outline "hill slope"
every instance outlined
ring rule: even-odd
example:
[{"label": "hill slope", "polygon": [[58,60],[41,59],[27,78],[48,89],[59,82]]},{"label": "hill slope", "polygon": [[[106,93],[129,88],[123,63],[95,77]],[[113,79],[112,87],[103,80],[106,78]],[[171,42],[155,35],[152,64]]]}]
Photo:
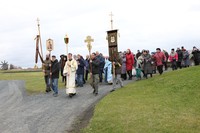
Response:
[{"label": "hill slope", "polygon": [[144,80],[133,83],[131,83],[123,88],[118,90],[107,96],[100,102],[96,106],[93,118],[91,119],[90,123],[86,129],[84,129],[84,132],[89,133],[142,133],[161,133],[166,132],[175,133],[196,133],[200,131],[200,81],[200,66],[196,67],[192,67],[185,69],[169,72],[162,75],[157,75],[147,80]]}]

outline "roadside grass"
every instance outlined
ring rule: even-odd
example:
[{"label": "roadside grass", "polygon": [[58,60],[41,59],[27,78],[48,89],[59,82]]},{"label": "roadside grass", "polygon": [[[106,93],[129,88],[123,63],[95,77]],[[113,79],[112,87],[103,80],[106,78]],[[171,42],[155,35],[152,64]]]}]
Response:
[{"label": "roadside grass", "polygon": [[108,95],[97,104],[95,108],[94,115],[90,121],[89,125],[84,129],[83,128],[82,132],[87,133],[199,133],[200,129],[200,81],[199,83],[200,75],[200,66],[196,67],[192,67],[175,71],[168,72],[161,75],[155,75],[154,77],[147,80],[138,81],[130,84]]},{"label": "roadside grass", "polygon": [[[43,73],[41,70],[37,71],[30,71],[14,70],[8,70],[6,71],[0,71],[0,80],[21,80],[25,81],[25,85],[26,91],[29,93],[27,94],[40,93],[45,92],[45,85]],[[60,75],[58,86],[59,84],[59,88],[65,88],[64,83],[61,82],[61,77]]]}]

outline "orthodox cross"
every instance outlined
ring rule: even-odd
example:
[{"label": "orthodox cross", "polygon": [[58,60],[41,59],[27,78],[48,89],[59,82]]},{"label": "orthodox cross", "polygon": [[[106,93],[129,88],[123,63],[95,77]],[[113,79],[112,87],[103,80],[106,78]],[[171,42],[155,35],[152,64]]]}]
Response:
[{"label": "orthodox cross", "polygon": [[91,53],[91,49],[92,47],[91,42],[94,42],[94,39],[91,38],[91,36],[87,36],[85,40],[85,43],[87,43],[87,47],[90,55],[91,54],[90,51]]},{"label": "orthodox cross", "polygon": [[113,21],[112,17],[114,16],[111,11],[111,14],[108,15],[111,17],[111,30],[113,30]]}]

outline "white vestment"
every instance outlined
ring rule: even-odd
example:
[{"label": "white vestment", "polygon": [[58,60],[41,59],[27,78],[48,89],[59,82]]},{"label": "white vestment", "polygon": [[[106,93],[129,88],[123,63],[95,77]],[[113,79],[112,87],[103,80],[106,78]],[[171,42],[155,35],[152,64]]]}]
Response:
[{"label": "white vestment", "polygon": [[66,94],[74,94],[76,93],[75,84],[76,71],[78,67],[77,65],[77,61],[73,59],[70,61],[68,60],[65,64],[64,68],[63,73],[64,74],[66,75],[67,73],[67,77],[66,80],[67,78],[66,87]]}]

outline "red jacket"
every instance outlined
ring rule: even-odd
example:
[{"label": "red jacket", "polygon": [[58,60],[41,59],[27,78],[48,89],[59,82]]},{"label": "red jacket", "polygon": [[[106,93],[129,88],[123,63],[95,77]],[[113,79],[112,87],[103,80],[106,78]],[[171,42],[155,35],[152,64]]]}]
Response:
[{"label": "red jacket", "polygon": [[163,61],[166,61],[166,57],[164,53],[162,52],[156,52],[156,55],[155,53],[154,57],[156,64],[156,66],[160,66],[163,65]]},{"label": "red jacket", "polygon": [[128,71],[133,69],[134,61],[134,57],[130,50],[131,49],[127,49],[129,50],[129,53],[126,54],[126,70]]},{"label": "red jacket", "polygon": [[173,59],[175,59],[175,61],[178,61],[178,54],[176,52],[174,56],[173,57],[170,53],[169,58],[170,62],[173,62]]}]

